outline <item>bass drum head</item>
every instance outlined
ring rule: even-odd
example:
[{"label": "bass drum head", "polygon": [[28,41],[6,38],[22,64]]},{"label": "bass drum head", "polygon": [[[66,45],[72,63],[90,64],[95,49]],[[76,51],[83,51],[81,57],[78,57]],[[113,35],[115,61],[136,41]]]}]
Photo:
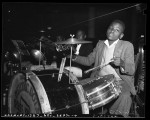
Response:
[{"label": "bass drum head", "polygon": [[[24,73],[19,73],[14,76],[12,80],[11,86],[10,86],[8,99],[9,113],[35,113],[56,114],[89,114],[89,112],[88,105],[84,96],[84,94],[82,86],[80,85],[69,84],[69,77],[64,73],[62,74],[61,81],[58,82],[58,76],[59,71],[57,70],[46,70],[42,71],[36,71],[28,72],[25,77]],[[74,76],[70,78],[73,80]],[[28,79],[25,78],[27,77]]]},{"label": "bass drum head", "polygon": [[23,114],[21,113],[25,114],[34,113],[32,114],[42,113],[40,102],[35,88],[33,82],[33,81],[29,80],[31,79],[26,80],[26,76],[22,73],[17,73],[12,79],[12,80],[11,84],[9,88],[8,101],[8,112],[12,114]]}]

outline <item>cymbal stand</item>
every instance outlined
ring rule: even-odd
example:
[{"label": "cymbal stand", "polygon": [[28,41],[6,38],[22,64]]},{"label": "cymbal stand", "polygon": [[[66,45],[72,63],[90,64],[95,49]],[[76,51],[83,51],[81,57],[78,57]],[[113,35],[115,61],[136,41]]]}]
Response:
[{"label": "cymbal stand", "polygon": [[[42,53],[41,50],[41,41],[43,37],[41,35],[40,42],[40,53]],[[39,59],[39,66],[40,64],[40,57]]]},{"label": "cymbal stand", "polygon": [[[72,46],[73,48],[72,43],[70,49],[71,47],[70,51],[71,49],[70,61],[69,73],[69,75],[71,71],[71,66],[72,54]],[[71,83],[70,79],[70,75],[69,76],[69,84],[72,84],[74,83]],[[72,38],[76,35],[71,35],[70,33],[70,35]]]}]

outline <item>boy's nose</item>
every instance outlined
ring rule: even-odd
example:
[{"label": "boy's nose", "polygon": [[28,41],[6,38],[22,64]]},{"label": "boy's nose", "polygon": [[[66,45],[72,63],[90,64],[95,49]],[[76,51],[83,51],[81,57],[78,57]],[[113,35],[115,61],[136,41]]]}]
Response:
[{"label": "boy's nose", "polygon": [[111,33],[114,33],[115,32],[114,28],[112,31],[111,29]]}]

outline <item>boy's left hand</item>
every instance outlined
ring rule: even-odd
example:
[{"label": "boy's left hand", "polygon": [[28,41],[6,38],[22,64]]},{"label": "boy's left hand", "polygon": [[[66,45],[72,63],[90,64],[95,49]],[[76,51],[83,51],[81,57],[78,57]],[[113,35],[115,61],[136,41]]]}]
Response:
[{"label": "boy's left hand", "polygon": [[121,66],[125,63],[124,62],[120,57],[115,57],[114,56],[113,61],[112,63],[116,66]]}]

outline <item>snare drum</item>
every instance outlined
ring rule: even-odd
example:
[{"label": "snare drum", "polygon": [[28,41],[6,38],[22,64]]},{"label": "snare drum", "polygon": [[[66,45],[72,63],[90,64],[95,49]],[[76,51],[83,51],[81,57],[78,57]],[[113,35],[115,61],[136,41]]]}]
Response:
[{"label": "snare drum", "polygon": [[117,97],[121,91],[120,91],[119,87],[116,83],[113,75],[111,73],[110,75],[102,76],[104,77],[99,77],[92,79],[87,82],[88,80],[85,80],[86,84],[83,84],[82,80],[81,83],[82,81],[82,86],[84,90],[86,98],[89,102],[88,101],[89,105],[89,109],[95,109],[104,105],[108,103]]},{"label": "snare drum", "polygon": [[[36,113],[55,114],[89,114],[89,109],[88,104],[84,96],[84,93],[81,85],[69,84],[69,78],[67,74],[63,72],[61,79],[62,80],[58,82],[58,78],[59,70],[54,69],[52,70],[32,71],[31,71],[24,73],[17,73],[12,79],[12,81],[9,90],[8,101],[9,113],[27,113],[25,114],[32,113]],[[74,75],[70,73],[72,77],[70,77],[71,81],[73,81]]]}]

